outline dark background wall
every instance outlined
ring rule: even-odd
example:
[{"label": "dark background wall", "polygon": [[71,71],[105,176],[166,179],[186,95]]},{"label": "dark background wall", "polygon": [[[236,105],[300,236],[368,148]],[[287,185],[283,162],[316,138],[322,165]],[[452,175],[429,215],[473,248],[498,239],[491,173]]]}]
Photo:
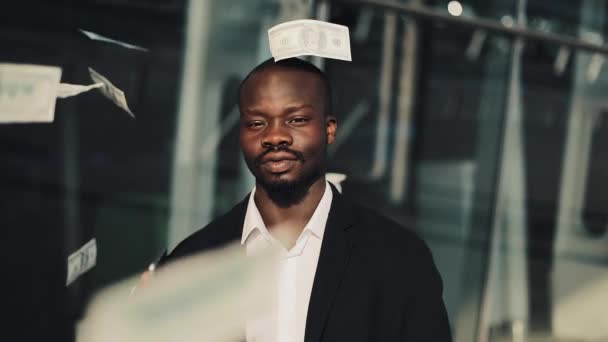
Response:
[{"label": "dark background wall", "polygon": [[[54,123],[0,125],[0,186],[2,197],[0,204],[0,226],[3,230],[4,254],[9,262],[8,272],[3,275],[4,304],[3,331],[9,337],[3,341],[70,341],[73,337],[73,324],[78,320],[89,297],[99,287],[143,269],[165,247],[165,241],[177,98],[181,69],[184,16],[184,1],[12,1],[10,5],[3,3],[0,12],[0,62],[27,63],[59,66],[63,68],[62,83],[91,84],[87,68],[91,66],[123,90],[137,119],[133,120],[96,91],[57,101]],[[93,237],[97,239],[98,253],[97,266],[68,287],[65,286],[67,257]],[[79,28],[146,47],[150,52],[141,52],[90,40],[78,32]]]}]

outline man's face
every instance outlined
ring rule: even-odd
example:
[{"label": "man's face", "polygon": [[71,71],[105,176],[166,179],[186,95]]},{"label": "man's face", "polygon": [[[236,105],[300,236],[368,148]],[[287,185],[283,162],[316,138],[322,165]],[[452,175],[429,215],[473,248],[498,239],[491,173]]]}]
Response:
[{"label": "man's face", "polygon": [[280,189],[284,187],[313,182],[321,177],[325,171],[327,145],[333,143],[335,138],[336,122],[334,116],[324,115],[325,107],[322,81],[313,73],[278,67],[274,67],[251,75],[243,86],[240,96],[241,115],[240,134],[240,143],[246,163],[255,177],[258,184],[268,189]]}]

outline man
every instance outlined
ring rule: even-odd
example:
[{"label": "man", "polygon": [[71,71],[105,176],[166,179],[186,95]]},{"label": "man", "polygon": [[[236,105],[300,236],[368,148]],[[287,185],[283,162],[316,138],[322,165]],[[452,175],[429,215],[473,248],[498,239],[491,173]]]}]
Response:
[{"label": "man", "polygon": [[442,297],[442,283],[426,244],[412,233],[374,212],[345,200],[325,178],[328,145],[336,139],[337,121],[331,114],[331,95],[329,83],[322,71],[309,63],[298,59],[290,59],[277,62],[269,60],[256,67],[242,82],[239,93],[240,125],[240,144],[246,163],[256,179],[256,186],[248,197],[230,211],[183,241],[164,261],[168,261],[239,240],[248,254],[271,245],[283,250],[279,276],[277,313],[272,319],[254,318],[247,325],[247,341],[350,341],[451,341],[450,329]]}]

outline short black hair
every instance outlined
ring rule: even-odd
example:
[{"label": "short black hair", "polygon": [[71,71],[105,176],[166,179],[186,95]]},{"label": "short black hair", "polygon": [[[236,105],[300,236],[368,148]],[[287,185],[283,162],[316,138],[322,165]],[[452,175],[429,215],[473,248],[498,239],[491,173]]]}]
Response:
[{"label": "short black hair", "polygon": [[332,92],[330,83],[325,73],[313,64],[307,61],[297,58],[291,58],[285,59],[275,62],[273,58],[269,58],[252,69],[240,83],[238,91],[238,103],[240,109],[240,101],[242,89],[244,85],[251,76],[272,67],[277,66],[311,73],[319,77],[324,87],[323,92],[325,109],[323,114],[326,115],[332,113]]}]

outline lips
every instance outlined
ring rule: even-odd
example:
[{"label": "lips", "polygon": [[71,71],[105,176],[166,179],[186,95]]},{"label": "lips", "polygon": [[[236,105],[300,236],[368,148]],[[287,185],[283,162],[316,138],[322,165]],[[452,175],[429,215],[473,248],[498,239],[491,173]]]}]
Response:
[{"label": "lips", "polygon": [[290,153],[284,152],[279,152],[277,153],[268,153],[261,158],[260,163],[264,164],[268,162],[276,162],[285,160],[289,160],[294,161],[298,159],[297,156],[294,155]]},{"label": "lips", "polygon": [[283,159],[285,160],[269,161],[264,163],[263,162],[262,167],[271,173],[283,173],[288,171],[294,166],[297,161],[292,159],[293,160]]},{"label": "lips", "polygon": [[278,153],[276,154],[272,154],[266,155],[261,161],[261,166],[269,172],[272,173],[282,173],[290,170],[297,162],[297,157],[291,154],[287,153]]}]

